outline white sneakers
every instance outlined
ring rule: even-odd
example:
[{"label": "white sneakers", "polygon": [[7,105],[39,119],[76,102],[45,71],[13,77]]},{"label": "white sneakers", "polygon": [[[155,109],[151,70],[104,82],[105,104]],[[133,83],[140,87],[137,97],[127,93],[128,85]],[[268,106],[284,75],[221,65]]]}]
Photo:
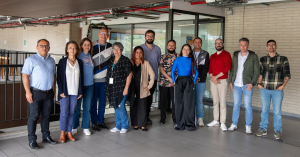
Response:
[{"label": "white sneakers", "polygon": [[214,119],[211,123],[207,124],[208,127],[215,126],[219,126],[219,124],[220,126],[219,121],[215,121]]},{"label": "white sneakers", "polygon": [[233,124],[231,124],[231,125],[228,129],[228,131],[235,131],[237,128],[237,126]]},{"label": "white sneakers", "polygon": [[203,120],[204,119],[200,118],[198,120],[198,125],[201,127],[205,126],[204,125]]},{"label": "white sneakers", "polygon": [[124,133],[123,134],[128,132],[128,129],[121,129],[120,133]]},{"label": "white sneakers", "polygon": [[246,126],[246,134],[252,134],[252,131],[250,126]]},{"label": "white sneakers", "polygon": [[91,133],[89,129],[83,129],[83,133],[88,136],[92,134]]},{"label": "white sneakers", "polygon": [[77,133],[77,129],[72,129],[72,135],[75,135]]},{"label": "white sneakers", "polygon": [[115,133],[115,132],[119,132],[123,134],[128,132],[128,129],[122,129],[120,130],[115,127],[109,131]]},{"label": "white sneakers", "polygon": [[119,132],[120,130],[115,127],[113,128],[109,131],[114,133],[116,132]]},{"label": "white sneakers", "polygon": [[221,123],[220,129],[221,127],[222,131],[227,131],[227,128],[225,124],[223,123]]}]

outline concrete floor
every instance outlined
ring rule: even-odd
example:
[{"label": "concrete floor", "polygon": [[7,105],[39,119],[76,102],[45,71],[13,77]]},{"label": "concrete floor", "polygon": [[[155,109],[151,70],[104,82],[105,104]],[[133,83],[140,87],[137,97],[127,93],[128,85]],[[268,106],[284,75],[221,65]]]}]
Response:
[{"label": "concrete floor", "polygon": [[[38,134],[38,143],[41,149],[37,150],[30,149],[28,145],[27,136],[24,136],[0,141],[0,157],[10,156],[27,157],[39,156],[43,157],[45,156],[58,157],[62,156],[79,157],[93,156],[112,157],[188,157],[193,156],[202,157],[255,157],[259,156],[266,157],[299,157],[300,152],[299,123],[299,119],[283,117],[283,130],[284,142],[278,142],[274,140],[273,135],[272,120],[270,122],[267,139],[253,136],[244,134],[244,112],[242,109],[237,132],[223,132],[217,127],[198,127],[196,131],[192,132],[185,131],[177,131],[173,129],[173,125],[170,113],[165,125],[159,124],[160,115],[156,115],[150,116],[154,123],[148,127],[149,131],[145,132],[140,130],[133,130],[131,126],[129,132],[125,134],[115,133],[110,133],[109,130],[103,130],[99,132],[93,132],[91,136],[84,136],[80,128],[79,133],[75,134],[76,142],[68,141],[64,144],[51,145],[42,143],[41,134]],[[206,106],[204,108],[205,113],[204,122],[206,123],[212,120],[212,107]],[[260,119],[259,112],[254,111],[253,128],[253,132],[257,130]],[[227,126],[231,125],[231,116],[232,108],[228,106]],[[52,139],[59,140],[60,131],[51,131]],[[114,123],[107,123],[110,128],[114,127]],[[270,120],[273,118],[270,115]]]}]

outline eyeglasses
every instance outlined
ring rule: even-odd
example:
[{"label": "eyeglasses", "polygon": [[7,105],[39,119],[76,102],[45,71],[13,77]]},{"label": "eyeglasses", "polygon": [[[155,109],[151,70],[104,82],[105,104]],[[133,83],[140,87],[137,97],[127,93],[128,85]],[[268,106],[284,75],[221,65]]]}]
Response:
[{"label": "eyeglasses", "polygon": [[49,49],[50,47],[47,45],[36,45],[39,46],[41,48]]},{"label": "eyeglasses", "polygon": [[223,43],[221,42],[217,43],[214,44],[216,45],[223,45]]},{"label": "eyeglasses", "polygon": [[100,35],[104,35],[107,36],[109,34],[101,32]]},{"label": "eyeglasses", "polygon": [[154,38],[154,36],[150,35],[146,35],[147,38]]},{"label": "eyeglasses", "polygon": [[113,51],[118,51],[122,49],[116,48],[114,48]]},{"label": "eyeglasses", "polygon": [[276,47],[276,45],[267,45],[267,47]]}]

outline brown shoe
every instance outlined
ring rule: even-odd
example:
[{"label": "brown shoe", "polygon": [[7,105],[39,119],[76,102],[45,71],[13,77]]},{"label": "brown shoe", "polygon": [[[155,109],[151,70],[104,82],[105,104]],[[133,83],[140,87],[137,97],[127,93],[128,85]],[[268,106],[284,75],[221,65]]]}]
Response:
[{"label": "brown shoe", "polygon": [[76,141],[76,140],[73,136],[71,132],[68,132],[67,135],[68,139],[72,141]]},{"label": "brown shoe", "polygon": [[61,143],[65,143],[66,141],[65,131],[61,131],[60,141]]}]

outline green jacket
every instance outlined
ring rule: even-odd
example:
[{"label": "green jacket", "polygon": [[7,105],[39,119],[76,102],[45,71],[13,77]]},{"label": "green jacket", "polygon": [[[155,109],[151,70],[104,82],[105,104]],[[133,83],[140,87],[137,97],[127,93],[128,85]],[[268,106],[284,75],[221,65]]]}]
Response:
[{"label": "green jacket", "polygon": [[[249,84],[256,85],[258,77],[260,76],[259,62],[258,57],[255,53],[255,52],[249,50],[248,52],[249,52],[248,56],[244,64],[243,77],[243,83],[244,85]],[[229,76],[229,83],[235,84],[234,83],[235,81],[238,68],[238,56],[240,51],[235,51],[232,58],[232,65]]]}]

